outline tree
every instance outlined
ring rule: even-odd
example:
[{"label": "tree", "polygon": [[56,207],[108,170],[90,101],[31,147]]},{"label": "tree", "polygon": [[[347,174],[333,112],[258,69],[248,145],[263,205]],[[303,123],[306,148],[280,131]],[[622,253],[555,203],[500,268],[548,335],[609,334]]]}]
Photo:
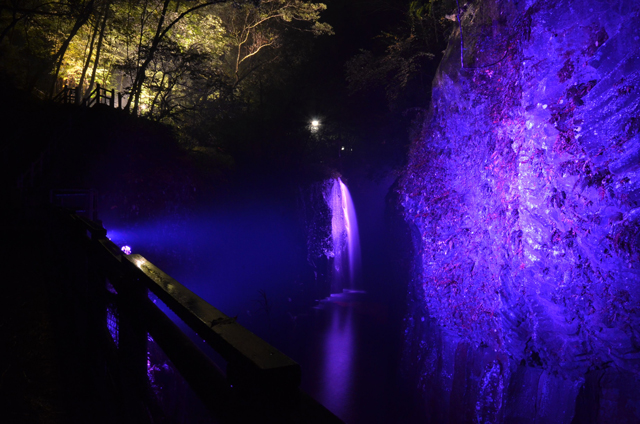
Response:
[{"label": "tree", "polygon": [[53,80],[51,85],[50,96],[54,96],[55,83],[58,77],[63,60],[70,43],[78,32],[85,24],[94,11],[95,0],[87,0],[89,1],[76,3],[70,3],[72,10],[71,16],[75,17],[73,25],[58,50],[53,56],[51,60],[56,63],[56,67]]},{"label": "tree", "polygon": [[[41,60],[43,72],[53,75],[53,82],[70,86],[80,85],[82,91],[89,92],[95,83],[123,92],[124,107],[133,114],[139,113],[181,129],[184,134],[203,134],[212,132],[184,131],[186,127],[204,126],[211,129],[209,123],[237,117],[248,112],[252,105],[260,104],[268,90],[286,79],[286,75],[303,55],[297,47],[300,40],[309,40],[313,36],[332,33],[331,26],[320,22],[320,13],[327,8],[324,4],[297,0],[243,0],[231,2],[224,0],[73,0],[73,8],[62,1],[10,0],[7,7],[0,9],[0,31],[7,34],[0,55],[10,50],[15,53],[20,50],[18,46],[33,46],[19,51],[24,57],[37,56]],[[19,38],[22,28],[29,42]],[[283,61],[288,62],[284,70],[277,66]]]},{"label": "tree", "polygon": [[[382,51],[362,50],[346,64],[348,86],[353,93],[380,87],[384,88],[387,100],[392,109],[404,102],[406,107],[415,106],[411,100],[407,103],[406,98],[410,91],[420,94],[426,100],[430,87],[429,68],[428,64],[443,48],[444,35],[450,26],[451,15],[455,7],[455,2],[450,0],[413,0],[408,3],[403,24],[397,28],[383,33],[378,36],[382,46]],[[412,90],[407,89],[412,85]],[[420,83],[416,84],[417,79]]]},{"label": "tree", "polygon": [[[326,4],[307,2],[296,0],[264,0],[257,6],[246,4],[235,8],[226,7],[221,16],[232,44],[231,53],[227,59],[229,68],[234,80],[234,86],[238,85],[250,74],[273,59],[264,54],[268,50],[274,51],[281,45],[284,29],[291,29],[309,32],[316,36],[325,34],[329,35],[333,33],[331,25],[319,22],[320,12],[326,9]],[[267,57],[261,58],[260,53]]]},{"label": "tree", "polygon": [[[145,82],[147,70],[160,46],[161,43],[173,27],[184,18],[190,14],[200,9],[220,3],[226,0],[218,0],[201,3],[188,7],[181,12],[180,3],[176,4],[175,11],[171,13],[169,7],[171,0],[164,0],[158,17],[154,35],[151,37],[149,45],[144,49],[140,49],[142,59],[139,63],[131,89],[129,102],[126,107],[129,111],[131,104],[131,99],[133,98],[134,105],[133,109],[134,113],[137,113],[144,82]],[[165,26],[165,21],[169,22]]]},{"label": "tree", "polygon": [[76,35],[91,16],[95,5],[95,0],[67,2],[58,1],[34,0],[12,0],[1,2],[0,7],[0,26],[2,30],[0,40],[1,54],[3,59],[12,58],[3,64],[6,71],[22,78],[22,83],[29,89],[33,88],[38,79],[45,73],[52,72],[56,75],[60,70],[65,53]]},{"label": "tree", "polygon": [[[98,39],[98,43],[96,49],[96,53],[93,67],[91,77],[87,91],[89,93],[91,93],[95,82],[96,74],[100,60],[100,56],[102,49],[103,43],[107,20],[109,15],[109,11],[110,1],[106,1],[104,5],[102,13],[102,17],[100,27],[100,33]],[[86,61],[90,60],[91,55],[90,53]],[[82,79],[79,85],[82,87]]]},{"label": "tree", "polygon": [[[95,40],[98,33],[100,31],[102,36],[104,31],[100,29],[99,24],[99,20],[96,20],[92,34],[88,46],[88,53],[84,61],[84,65],[82,69],[80,80],[78,84],[80,87],[84,87],[84,83],[85,77],[91,61],[91,57],[93,56],[93,52]],[[97,66],[98,61],[96,60],[94,63],[94,73]],[[106,17],[107,15],[105,10],[104,19],[106,25]],[[103,24],[102,28],[106,27]]]}]

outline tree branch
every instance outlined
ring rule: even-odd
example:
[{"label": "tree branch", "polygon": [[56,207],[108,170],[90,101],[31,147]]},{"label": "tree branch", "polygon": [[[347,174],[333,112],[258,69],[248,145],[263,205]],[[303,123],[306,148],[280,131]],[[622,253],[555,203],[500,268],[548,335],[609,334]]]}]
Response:
[{"label": "tree branch", "polygon": [[253,52],[246,55],[240,60],[239,64],[240,64],[249,58],[255,55],[256,54],[265,47],[267,47],[272,45],[276,42],[274,41],[270,41],[272,42],[266,43],[260,46],[254,51]]}]

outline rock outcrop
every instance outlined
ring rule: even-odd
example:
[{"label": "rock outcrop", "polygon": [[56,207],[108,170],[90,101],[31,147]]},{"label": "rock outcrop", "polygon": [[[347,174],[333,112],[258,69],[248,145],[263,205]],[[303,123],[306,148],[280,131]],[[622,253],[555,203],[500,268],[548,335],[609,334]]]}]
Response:
[{"label": "rock outcrop", "polygon": [[424,388],[426,416],[437,422],[555,422],[640,422],[640,289],[640,24],[640,2],[632,0],[606,1],[589,0],[559,1],[478,0],[461,5],[462,28],[454,31],[434,81],[432,103],[421,137],[414,140],[400,190],[406,221],[413,227],[419,273],[411,285],[411,310],[407,319],[407,367],[420,370],[417,383]]}]

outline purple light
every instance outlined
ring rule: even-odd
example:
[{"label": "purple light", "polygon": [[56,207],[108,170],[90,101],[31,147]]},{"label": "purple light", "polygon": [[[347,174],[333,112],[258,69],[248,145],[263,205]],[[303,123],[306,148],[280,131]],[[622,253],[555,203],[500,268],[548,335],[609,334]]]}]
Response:
[{"label": "purple light", "polygon": [[121,251],[126,255],[130,255],[131,253],[131,247],[127,245],[125,245],[121,247]]},{"label": "purple light", "polygon": [[331,211],[332,217],[332,250],[326,254],[332,259],[332,292],[337,293],[346,288],[355,289],[357,274],[360,270],[360,248],[358,227],[355,208],[347,186],[339,178],[332,181],[325,195],[325,199]]},{"label": "purple light", "polygon": [[360,249],[360,244],[358,226],[355,209],[353,202],[348,189],[344,183],[339,179],[342,201],[343,215],[345,219],[345,227],[347,234],[347,243],[349,266],[350,289],[355,289],[356,274],[360,269],[361,264]]},{"label": "purple light", "polygon": [[119,319],[116,308],[112,306],[107,307],[106,320],[108,330],[114,343],[118,347],[119,345]]},{"label": "purple light", "polygon": [[[636,22],[630,15],[619,18],[608,2],[584,1],[579,8],[521,9],[538,17],[524,33],[502,33],[522,44],[500,44],[496,36],[477,36],[473,53],[465,48],[463,71],[453,58],[451,43],[435,78],[431,109],[425,117],[423,130],[414,140],[398,194],[415,248],[415,267],[409,285],[409,316],[406,327],[407,353],[424,373],[415,385],[424,387],[425,403],[443,400],[444,407],[425,421],[439,422],[441,416],[459,422],[512,422],[526,416],[530,421],[582,422],[592,413],[609,422],[640,422],[638,408],[627,407],[628,401],[621,397],[600,404],[591,413],[592,399],[606,398],[605,393],[639,393],[637,333],[640,311],[640,132],[638,79],[640,43]],[[476,417],[459,407],[461,398],[474,399]],[[459,34],[475,34],[483,24],[458,25]],[[524,413],[524,405],[539,405]]]},{"label": "purple light", "polygon": [[353,309],[342,307],[337,305],[331,305],[330,311],[331,315],[330,326],[327,330],[324,346],[324,367],[323,378],[321,383],[322,393],[321,397],[326,406],[336,413],[342,416],[348,413],[353,394],[354,354],[356,341],[354,336]]}]

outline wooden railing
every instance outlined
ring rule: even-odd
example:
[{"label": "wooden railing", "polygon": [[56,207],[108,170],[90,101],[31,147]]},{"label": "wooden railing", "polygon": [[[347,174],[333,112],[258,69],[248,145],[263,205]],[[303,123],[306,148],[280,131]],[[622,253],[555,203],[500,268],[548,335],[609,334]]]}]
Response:
[{"label": "wooden railing", "polygon": [[115,108],[123,109],[123,93],[117,92],[113,89],[109,90],[97,84],[96,85],[95,89],[87,96],[83,100],[80,86],[72,88],[65,85],[61,92],[54,96],[52,100],[59,103],[80,105],[86,107],[92,107],[97,104],[103,104]]},{"label": "wooden railing", "polygon": [[[92,316],[89,320],[102,341],[108,340],[115,352],[116,363],[107,363],[105,367],[120,370],[122,395],[123,402],[132,404],[126,408],[135,410],[136,399],[149,399],[149,382],[147,374],[147,341],[149,336],[157,343],[200,399],[217,422],[294,423],[340,423],[339,419],[316,401],[299,390],[301,371],[297,363],[212,306],[139,254],[127,255],[107,238],[107,231],[100,225],[84,217],[65,211],[60,213],[72,243],[81,246],[86,255],[87,289],[94,304],[89,306]],[[149,299],[149,293],[153,294],[226,361],[226,374],[160,309]],[[113,339],[116,326],[117,340]]]},{"label": "wooden railing", "polygon": [[55,102],[66,104],[79,104],[81,98],[80,87],[71,88],[65,85],[61,91],[55,96],[51,99]]},{"label": "wooden railing", "polygon": [[93,221],[97,221],[98,217],[97,190],[93,189],[51,189],[49,192],[49,203],[59,208],[69,210],[78,215]]}]

